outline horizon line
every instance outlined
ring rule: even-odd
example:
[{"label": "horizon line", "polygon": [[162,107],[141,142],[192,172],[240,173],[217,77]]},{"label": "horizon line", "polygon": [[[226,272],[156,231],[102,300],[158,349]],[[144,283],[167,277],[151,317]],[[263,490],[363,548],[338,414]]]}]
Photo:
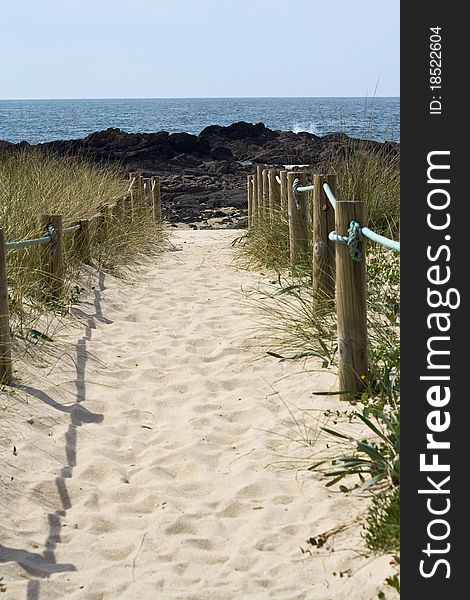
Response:
[{"label": "horizon line", "polygon": [[302,99],[325,98],[356,98],[373,100],[383,98],[400,98],[400,95],[371,96],[367,95],[361,96],[337,95],[329,96],[215,96],[201,97],[179,96],[171,96],[153,97],[149,96],[135,97],[84,97],[78,98],[72,97],[52,98],[54,97],[32,98],[0,98],[0,101],[33,101],[56,100],[67,100],[71,101],[80,100],[223,100],[244,99],[248,100],[255,99]]}]

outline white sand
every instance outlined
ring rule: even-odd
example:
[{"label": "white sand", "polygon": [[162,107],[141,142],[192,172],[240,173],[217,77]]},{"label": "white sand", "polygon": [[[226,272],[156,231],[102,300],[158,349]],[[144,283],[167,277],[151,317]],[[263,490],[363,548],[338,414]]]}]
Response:
[{"label": "white sand", "polygon": [[293,436],[285,403],[308,408],[339,405],[335,400],[312,396],[312,391],[333,388],[336,380],[329,371],[310,373],[295,361],[282,362],[262,354],[248,331],[258,316],[258,308],[244,299],[240,289],[255,285],[261,276],[233,268],[231,241],[238,232],[179,230],[172,240],[182,250],[167,252],[156,261],[145,261],[133,284],[103,275],[89,302],[82,303],[83,327],[62,333],[66,351],[48,375],[30,367],[21,376],[27,389],[1,398],[0,437],[0,573],[7,587],[6,599],[192,599],[223,600],[248,598],[373,600],[387,575],[391,574],[390,557],[371,559],[363,556],[360,522],[330,537],[324,547],[315,550],[305,539],[361,518],[369,501],[331,491],[313,474],[275,468],[284,435]]}]

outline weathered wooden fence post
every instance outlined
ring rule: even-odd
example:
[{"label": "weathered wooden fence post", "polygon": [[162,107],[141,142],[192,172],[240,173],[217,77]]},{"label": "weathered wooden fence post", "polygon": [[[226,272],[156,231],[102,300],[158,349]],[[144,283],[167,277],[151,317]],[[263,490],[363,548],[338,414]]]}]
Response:
[{"label": "weathered wooden fence post", "polygon": [[335,231],[335,211],[328,199],[323,188],[323,184],[327,183],[335,195],[336,177],[333,175],[314,175],[313,211],[313,293],[315,299],[330,298],[334,298],[335,288],[335,243],[328,238],[330,232]]},{"label": "weathered wooden fence post", "polygon": [[131,223],[134,219],[134,213],[136,209],[138,202],[138,197],[139,175],[136,171],[129,173],[130,183],[129,189],[130,199],[130,211]]},{"label": "weathered wooden fence post", "polygon": [[279,175],[281,180],[280,189],[280,199],[281,211],[283,214],[287,214],[288,201],[287,182],[287,176],[288,170],[281,170]]},{"label": "weathered wooden fence post", "polygon": [[269,212],[270,214],[269,199],[269,170],[265,168],[262,172],[262,213],[264,221],[268,221],[270,217]]},{"label": "weathered wooden fence post", "polygon": [[109,205],[102,205],[100,212],[101,213],[98,219],[97,226],[103,237],[107,236],[109,232],[109,228],[110,222],[112,218],[112,211]]},{"label": "weathered wooden fence post", "polygon": [[309,244],[309,238],[307,216],[307,193],[295,193],[293,187],[294,181],[298,178],[300,186],[306,185],[308,173],[304,172],[288,172],[287,177],[288,204],[289,226],[289,241],[291,266],[294,267],[300,263],[307,253]]},{"label": "weathered wooden fence post", "polygon": [[258,214],[258,220],[261,222],[263,219],[263,173],[264,165],[256,165],[257,183],[257,192]]},{"label": "weathered wooden fence post", "polygon": [[160,178],[155,176],[151,178],[151,188],[153,212],[155,222],[159,222],[162,220],[161,205],[161,195]]},{"label": "weathered wooden fence post", "polygon": [[43,246],[46,265],[46,271],[47,285],[53,300],[58,300],[62,297],[64,290],[65,269],[64,260],[63,220],[62,215],[42,215],[42,224],[43,230],[51,232],[51,242]]},{"label": "weathered wooden fence post", "polygon": [[280,206],[280,184],[276,181],[277,170],[271,168],[268,172],[268,185],[269,207],[270,217],[272,221],[279,216]]},{"label": "weathered wooden fence post", "polygon": [[252,221],[252,225],[259,223],[259,208],[258,185],[258,179],[256,171],[252,176],[253,192],[253,198]]},{"label": "weathered wooden fence post", "polygon": [[73,242],[74,248],[83,263],[87,264],[91,264],[91,244],[90,219],[83,219],[79,221],[80,229],[75,232]]},{"label": "weathered wooden fence post", "polygon": [[116,217],[119,221],[122,227],[126,221],[126,197],[119,197],[116,201]]},{"label": "weathered wooden fence post", "polygon": [[251,226],[255,225],[258,221],[258,209],[257,186],[257,180],[256,173],[251,176],[252,196],[252,217]]},{"label": "weathered wooden fence post", "polygon": [[151,179],[149,178],[143,178],[143,200],[142,202],[145,207],[150,206],[148,207],[152,207],[152,211],[153,211],[153,207],[151,201]]},{"label": "weathered wooden fence post", "polygon": [[[368,366],[367,321],[366,304],[366,276],[365,241],[360,241],[358,247],[362,254],[362,260],[358,261],[353,260],[347,244],[336,244],[337,319],[339,364],[339,388],[341,392],[348,392],[347,396],[352,397],[358,392],[364,389]],[[343,201],[337,201],[335,212],[335,230],[338,235],[347,236],[351,221],[357,221],[362,227],[365,223],[365,211],[363,202]]]},{"label": "weathered wooden fence post", "polygon": [[145,187],[144,178],[140,173],[137,181],[138,185],[138,199],[140,206],[144,205],[145,201]]},{"label": "weathered wooden fence post", "polygon": [[252,176],[248,174],[247,179],[247,224],[249,229],[253,223],[253,195]]},{"label": "weathered wooden fence post", "polygon": [[13,377],[11,354],[11,338],[9,316],[9,299],[7,277],[6,255],[7,255],[5,234],[4,229],[0,226],[0,384],[11,385]]}]

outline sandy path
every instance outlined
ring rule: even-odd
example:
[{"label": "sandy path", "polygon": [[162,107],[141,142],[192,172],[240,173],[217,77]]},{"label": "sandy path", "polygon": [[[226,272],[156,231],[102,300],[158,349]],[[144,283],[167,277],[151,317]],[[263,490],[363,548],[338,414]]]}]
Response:
[{"label": "sandy path", "polygon": [[[28,401],[6,418],[16,419],[2,453],[1,495],[11,503],[1,509],[0,573],[8,586],[6,597],[31,600],[60,598],[105,599],[198,599],[223,600],[248,598],[372,600],[389,570],[387,557],[372,561],[360,556],[360,527],[351,528],[329,540],[321,551],[307,545],[306,538],[350,521],[366,509],[365,500],[327,491],[316,478],[266,467],[276,459],[272,449],[283,439],[269,431],[286,433],[288,413],[280,399],[303,406],[313,407],[312,389],[329,389],[335,384],[332,374],[298,373],[301,366],[261,356],[246,332],[257,316],[257,307],[244,301],[240,288],[256,284],[260,276],[232,268],[234,231],[183,231],[177,231],[172,240],[181,251],[168,252],[155,263],[146,262],[133,285],[103,276],[89,303],[83,303],[85,331],[67,333],[70,355],[62,358],[46,381],[31,381],[19,395]],[[310,547],[313,554],[300,552]]]}]

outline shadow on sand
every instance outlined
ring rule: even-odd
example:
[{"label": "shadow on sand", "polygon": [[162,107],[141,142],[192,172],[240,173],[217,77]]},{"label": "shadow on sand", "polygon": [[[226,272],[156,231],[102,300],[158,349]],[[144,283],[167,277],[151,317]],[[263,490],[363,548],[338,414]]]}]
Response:
[{"label": "shadow on sand", "polygon": [[[70,413],[70,422],[65,437],[65,449],[67,464],[62,468],[55,481],[63,509],[47,514],[49,529],[42,553],[30,552],[22,549],[7,547],[0,544],[0,563],[15,562],[33,577],[44,578],[54,573],[76,571],[74,564],[56,562],[55,551],[57,544],[61,542],[62,519],[66,516],[66,511],[71,508],[71,503],[67,488],[66,481],[72,477],[73,469],[76,465],[77,428],[85,424],[93,423],[98,424],[103,422],[103,415],[92,413],[81,404],[87,399],[86,379],[87,346],[90,341],[97,322],[108,324],[112,322],[103,316],[101,304],[101,294],[105,287],[105,274],[99,273],[98,286],[94,288],[93,314],[87,314],[80,310],[75,311],[86,323],[84,335],[77,343],[75,348],[76,354],[75,402],[70,406],[65,406],[59,403],[43,391],[30,386],[19,387],[22,391],[61,412]],[[30,579],[27,585],[27,600],[40,600],[40,579]]]}]

